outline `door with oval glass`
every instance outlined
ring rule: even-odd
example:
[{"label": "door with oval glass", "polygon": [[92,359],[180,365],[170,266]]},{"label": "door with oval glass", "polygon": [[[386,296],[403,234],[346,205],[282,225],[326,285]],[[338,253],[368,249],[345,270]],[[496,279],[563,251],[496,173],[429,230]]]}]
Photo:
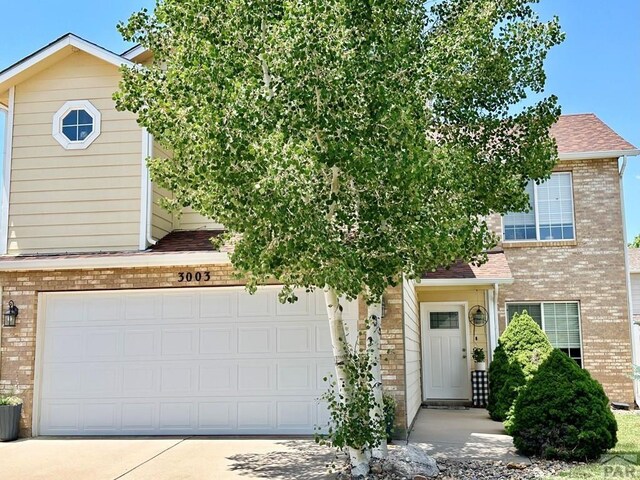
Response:
[{"label": "door with oval glass", "polygon": [[470,396],[470,388],[468,350],[466,335],[466,305],[462,303],[425,303],[420,303],[421,319],[422,343],[423,400],[440,399],[461,399],[468,400]]}]

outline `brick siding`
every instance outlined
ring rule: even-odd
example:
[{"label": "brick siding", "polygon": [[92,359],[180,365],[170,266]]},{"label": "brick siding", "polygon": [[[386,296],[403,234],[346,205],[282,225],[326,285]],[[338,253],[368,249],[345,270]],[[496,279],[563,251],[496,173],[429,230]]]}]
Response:
[{"label": "brick siding", "polygon": [[[633,404],[633,389],[629,374],[631,370],[631,346],[623,234],[617,159],[562,161],[556,171],[572,171],[574,199],[576,240],[567,242],[529,242],[525,244],[505,243],[503,247],[515,281],[512,285],[501,286],[499,297],[499,313],[500,331],[504,330],[506,318],[506,302],[535,301],[578,301],[580,305],[583,365],[603,386],[610,400]],[[489,222],[499,232],[500,219],[495,217]]]}]

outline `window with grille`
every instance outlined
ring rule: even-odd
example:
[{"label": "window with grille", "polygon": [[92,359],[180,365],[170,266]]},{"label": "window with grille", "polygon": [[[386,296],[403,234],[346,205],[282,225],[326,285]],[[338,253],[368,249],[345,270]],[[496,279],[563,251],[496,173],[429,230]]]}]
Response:
[{"label": "window with grille", "polygon": [[527,312],[545,332],[553,346],[565,352],[582,367],[581,340],[579,306],[577,302],[536,302],[522,303],[511,303],[507,305],[507,313],[509,321],[517,313]]},{"label": "window with grille", "polygon": [[537,186],[533,181],[527,185],[526,190],[530,200],[528,212],[511,212],[503,216],[503,240],[508,241],[520,241],[535,240],[550,241],[575,239],[574,216],[574,209],[572,191],[572,176],[570,172],[559,172],[551,175],[550,179]]}]

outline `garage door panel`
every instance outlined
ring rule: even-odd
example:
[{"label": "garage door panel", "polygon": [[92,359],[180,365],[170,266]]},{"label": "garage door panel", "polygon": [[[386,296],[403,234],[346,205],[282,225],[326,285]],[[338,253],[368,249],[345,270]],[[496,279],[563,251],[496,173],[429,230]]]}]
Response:
[{"label": "garage door panel", "polygon": [[144,397],[157,394],[160,390],[159,385],[160,367],[156,365],[136,365],[123,368],[123,386],[122,390],[130,395]]},{"label": "garage door panel", "polygon": [[83,408],[83,416],[85,420],[83,431],[86,433],[92,433],[99,434],[106,431],[117,432],[120,428],[120,405],[112,402],[99,402],[93,403],[89,402],[85,402]]},{"label": "garage door panel", "polygon": [[188,431],[194,428],[196,423],[195,418],[195,414],[193,411],[193,404],[185,402],[168,402],[160,404],[159,415],[159,429],[164,431],[171,430]]},{"label": "garage door panel", "polygon": [[121,427],[123,431],[134,433],[143,433],[147,432],[152,433],[157,428],[158,422],[158,404],[154,402],[127,401],[122,403],[122,416]]},{"label": "garage door panel", "polygon": [[241,354],[253,354],[270,353],[274,351],[275,349],[272,344],[272,332],[270,326],[257,326],[246,326],[238,327],[237,331],[238,345],[237,351]]},{"label": "garage door panel", "polygon": [[198,337],[198,331],[197,327],[172,328],[168,327],[164,327],[161,332],[161,356],[192,356],[197,353]]},{"label": "garage door panel", "polygon": [[[44,332],[39,433],[44,435],[191,434],[311,434],[316,424],[326,424],[326,406],[317,401],[329,385],[321,378],[333,372],[328,324],[321,292],[299,294],[299,304],[279,305],[276,289],[259,290],[256,296],[249,296],[244,290],[227,288],[198,288],[196,289],[44,294]],[[355,329],[356,316],[347,321]],[[98,313],[103,306],[108,312]]]},{"label": "garage door panel", "polygon": [[276,403],[276,427],[280,429],[299,429],[307,432],[315,423],[313,412],[315,407],[308,402],[294,401],[281,401]]},{"label": "garage door panel", "polygon": [[198,297],[196,293],[185,293],[181,294],[167,294],[163,295],[162,308],[162,319],[178,320],[182,319],[187,320],[191,320],[198,316],[199,307]]},{"label": "garage door panel", "polygon": [[177,393],[181,393],[187,395],[191,394],[195,389],[196,380],[193,365],[186,363],[183,365],[164,365],[161,367],[160,382],[160,393],[174,395]]},{"label": "garage door panel", "polygon": [[236,311],[235,307],[237,303],[237,294],[222,293],[214,292],[200,294],[200,318],[213,319],[224,319],[228,320],[236,316]]},{"label": "garage door panel", "polygon": [[273,316],[275,307],[274,296],[269,290],[259,290],[253,295],[236,295],[235,297],[237,308],[237,314],[238,318],[249,318]]},{"label": "garage door panel", "polygon": [[219,395],[225,393],[229,395],[235,395],[237,392],[237,365],[232,363],[227,364],[213,363],[201,365],[199,371],[199,392],[206,395],[211,394]]},{"label": "garage door panel", "polygon": [[125,312],[123,317],[127,320],[152,320],[161,318],[162,314],[162,295],[138,294],[140,295],[124,296],[124,306]]},{"label": "garage door panel", "polygon": [[237,428],[237,405],[235,402],[223,401],[212,401],[199,403],[198,428],[201,434],[224,432],[226,433],[235,431]]},{"label": "garage door panel", "polygon": [[160,352],[159,345],[160,332],[158,328],[150,328],[139,329],[141,328],[125,328],[124,332],[123,347],[123,358],[129,358],[144,359],[145,357],[150,358],[158,357]]},{"label": "garage door panel", "polygon": [[297,326],[280,326],[276,327],[277,349],[277,353],[308,353],[312,351],[312,326],[304,325],[299,325]]},{"label": "garage door panel", "polygon": [[200,328],[199,340],[200,339],[199,353],[205,355],[227,355],[237,353],[237,337],[235,328],[226,326],[224,327],[204,327]]},{"label": "garage door panel", "polygon": [[65,362],[82,361],[84,356],[83,339],[83,333],[73,328],[51,328],[47,335],[47,343],[44,349],[44,363],[57,362]]}]

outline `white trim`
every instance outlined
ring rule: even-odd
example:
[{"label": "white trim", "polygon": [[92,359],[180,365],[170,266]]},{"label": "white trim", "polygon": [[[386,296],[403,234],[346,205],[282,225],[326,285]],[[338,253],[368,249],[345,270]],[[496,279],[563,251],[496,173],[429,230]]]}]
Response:
[{"label": "white trim", "polygon": [[[147,202],[146,209],[147,207],[146,230],[145,229],[146,236],[146,241],[148,245],[154,245],[158,242],[152,235],[153,205],[153,187],[146,160],[144,163],[147,186]],[[147,149],[148,157],[153,157],[154,153],[153,144],[153,136],[147,132]]]},{"label": "white trim", "polygon": [[[429,330],[424,328],[424,324],[428,319],[423,318],[423,304],[426,310],[440,306],[446,307],[455,306],[463,308],[463,318],[460,319],[461,325],[464,325],[464,331],[460,333],[465,335],[466,354],[467,366],[466,370],[467,374],[467,388],[468,398],[460,399],[450,399],[453,400],[472,400],[471,381],[471,347],[470,338],[467,321],[469,314],[467,301],[451,301],[447,302],[419,302],[419,313],[421,336],[420,346],[421,348],[421,371],[422,393],[423,401],[429,400],[427,396],[427,386],[425,380],[425,368],[424,364],[425,360],[424,356],[426,351],[424,342],[427,337],[427,331]],[[431,399],[436,401],[441,399]]]},{"label": "white trim", "polygon": [[622,156],[635,156],[640,155],[640,149],[631,149],[629,150],[620,150],[598,151],[577,152],[565,153],[559,153],[558,156],[559,160],[572,160],[595,159],[618,158]]},{"label": "white trim", "polygon": [[493,350],[497,347],[499,336],[499,284],[494,284],[490,297],[492,301],[490,305],[491,309],[493,312],[493,321],[491,321],[491,314],[490,312],[489,333],[489,337],[491,345],[488,356],[490,361],[493,359]]},{"label": "white trim", "polygon": [[487,285],[489,286],[495,284],[512,284],[515,280],[512,278],[502,278],[475,278],[453,279],[420,279],[420,281],[415,283],[416,288],[424,287],[443,286],[468,286]]},{"label": "white trim", "polygon": [[144,126],[141,130],[141,177],[140,214],[139,237],[139,250],[145,250],[149,245],[148,236],[151,212],[150,209],[150,182],[148,169],[146,164],[146,160],[150,155],[149,149],[150,145],[149,134]]},{"label": "white trim", "polygon": [[8,250],[9,234],[9,207],[11,179],[12,155],[13,126],[14,120],[15,94],[15,87],[9,88],[9,103],[6,116],[5,129],[3,176],[2,191],[0,229],[0,255],[6,254]]},{"label": "white trim", "polygon": [[[629,321],[632,362],[635,365],[640,365],[640,346],[637,339],[640,338],[640,326],[637,326],[634,322],[633,300],[631,274],[635,272],[630,269],[628,242],[625,215],[624,189],[623,178],[627,163],[627,158],[623,155],[619,173],[619,184],[621,208],[622,226],[622,232],[624,249],[625,269],[625,279],[627,291],[627,300]],[[636,404],[640,405],[640,380],[634,380],[633,383],[634,396]]]},{"label": "white trim", "polygon": [[[101,114],[97,108],[88,100],[72,100],[64,103],[56,112],[53,117],[52,124],[52,134],[54,138],[64,149],[71,150],[86,149],[98,138],[101,132]],[[91,132],[87,137],[82,140],[78,140],[74,141],[69,139],[63,132],[63,121],[66,115],[74,110],[84,110],[92,117],[93,123]]]},{"label": "white trim", "polygon": [[43,350],[45,346],[45,326],[46,318],[44,314],[46,307],[47,294],[39,292],[37,301],[36,334],[35,350],[33,391],[32,402],[32,436],[36,438],[39,434],[39,429],[41,414],[40,408],[41,398],[41,393],[42,371],[44,355]]},{"label": "white trim", "polygon": [[29,57],[10,68],[0,75],[0,84],[7,82],[12,78],[32,67],[41,61],[63,49],[66,47],[71,46],[76,48],[116,66],[134,66],[135,64],[127,59],[89,42],[72,34],[68,34]]},{"label": "white trim", "polygon": [[122,268],[145,267],[203,265],[214,264],[226,264],[230,263],[228,254],[224,252],[184,252],[180,253],[155,254],[151,253],[145,254],[133,253],[129,256],[123,255],[119,256],[106,254],[102,256],[90,257],[85,256],[61,258],[49,258],[45,257],[31,259],[0,261],[0,272],[6,271],[55,270],[107,268]]},{"label": "white trim", "polygon": [[122,54],[122,57],[128,60],[132,60],[140,55],[144,53],[149,50],[147,48],[142,46],[143,45],[138,45],[134,47],[133,47],[127,51]]}]

